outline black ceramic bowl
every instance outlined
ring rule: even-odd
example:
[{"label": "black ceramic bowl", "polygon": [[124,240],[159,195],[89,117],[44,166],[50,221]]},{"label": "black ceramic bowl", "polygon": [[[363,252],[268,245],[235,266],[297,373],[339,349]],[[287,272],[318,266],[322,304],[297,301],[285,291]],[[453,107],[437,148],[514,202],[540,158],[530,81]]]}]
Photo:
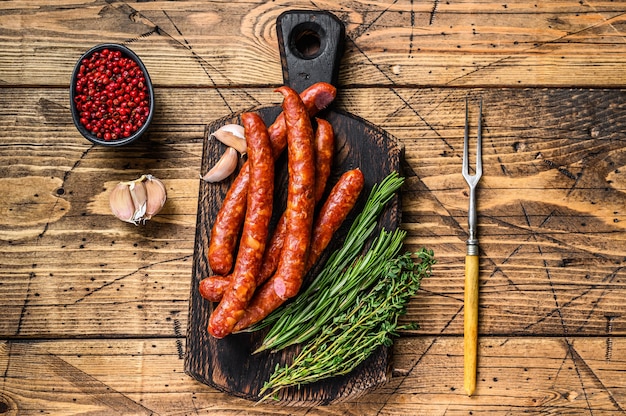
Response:
[{"label": "black ceramic bowl", "polygon": [[[70,105],[75,126],[84,137],[93,143],[108,146],[120,146],[133,142],[143,135],[150,125],[154,112],[154,90],[147,69],[137,55],[127,47],[117,44],[101,44],[86,51],[77,62],[71,77],[70,92]],[[105,50],[109,51],[110,61],[116,61],[109,67],[118,73],[85,69],[80,68],[96,54],[101,54]],[[122,58],[132,59],[137,65],[137,69],[133,69],[135,81],[123,72],[128,68],[120,66],[119,60],[113,58],[119,52]],[[84,88],[82,94],[78,91],[77,84],[82,77],[85,85],[85,78],[92,79],[91,92],[100,91],[93,95],[99,96],[99,105],[94,105],[94,97]],[[94,126],[100,119],[100,127]],[[89,71],[91,76],[85,76]],[[142,74],[137,73],[139,68]],[[123,83],[127,88],[123,89]]]}]

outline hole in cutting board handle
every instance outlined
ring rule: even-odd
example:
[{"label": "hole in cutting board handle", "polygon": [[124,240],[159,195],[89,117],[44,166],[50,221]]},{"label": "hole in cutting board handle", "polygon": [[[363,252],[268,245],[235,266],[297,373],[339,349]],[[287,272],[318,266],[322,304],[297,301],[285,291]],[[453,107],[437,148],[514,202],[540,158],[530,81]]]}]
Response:
[{"label": "hole in cutting board handle", "polygon": [[325,32],[321,26],[313,22],[306,22],[298,25],[293,29],[289,43],[292,53],[302,59],[313,59],[320,55],[323,52],[326,45],[323,41],[325,37]]}]

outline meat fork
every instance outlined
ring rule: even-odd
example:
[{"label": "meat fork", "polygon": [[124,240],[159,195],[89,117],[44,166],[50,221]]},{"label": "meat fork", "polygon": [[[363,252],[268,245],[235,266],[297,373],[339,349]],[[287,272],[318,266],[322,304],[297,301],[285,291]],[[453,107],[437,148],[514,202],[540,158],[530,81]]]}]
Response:
[{"label": "meat fork", "polygon": [[479,114],[476,147],[476,166],[473,176],[469,170],[469,125],[468,98],[466,98],[464,142],[462,174],[469,187],[469,202],[468,219],[469,237],[466,243],[467,249],[465,260],[464,320],[464,388],[468,396],[473,395],[476,384],[476,373],[478,314],[479,250],[476,229],[477,220],[476,203],[476,187],[482,175],[482,97],[479,104]]}]

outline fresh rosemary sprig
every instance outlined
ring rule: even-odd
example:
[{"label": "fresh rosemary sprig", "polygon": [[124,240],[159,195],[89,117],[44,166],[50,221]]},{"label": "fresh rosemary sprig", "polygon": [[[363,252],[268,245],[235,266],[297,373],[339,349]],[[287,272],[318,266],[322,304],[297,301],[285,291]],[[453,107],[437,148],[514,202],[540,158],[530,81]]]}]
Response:
[{"label": "fresh rosemary sprig", "polygon": [[325,378],[347,374],[366,359],[381,345],[390,346],[393,342],[391,336],[397,336],[398,331],[417,328],[414,324],[398,325],[398,318],[405,313],[407,305],[411,297],[419,290],[421,279],[430,275],[431,268],[435,261],[431,250],[422,249],[413,256],[409,253],[398,256],[386,262],[383,273],[377,283],[351,303],[349,307],[333,319],[331,324],[324,327],[320,334],[304,346],[291,365],[277,366],[274,372],[261,390],[262,401],[276,395],[278,391],[287,387],[315,382]]},{"label": "fresh rosemary sprig", "polygon": [[256,325],[252,326],[249,330],[255,330],[272,325],[263,342],[256,352],[269,349],[278,350],[297,343],[302,343],[314,336],[338,313],[345,309],[363,289],[369,287],[378,276],[385,262],[397,255],[402,246],[405,233],[397,230],[392,233],[381,233],[368,250],[358,261],[359,269],[352,267],[352,274],[343,273],[362,252],[369,238],[376,228],[378,218],[384,208],[405,181],[397,172],[392,172],[383,181],[374,185],[362,211],[356,218],[347,234],[343,245],[331,255],[323,269],[313,280],[309,286],[292,302],[284,307],[278,309]]}]

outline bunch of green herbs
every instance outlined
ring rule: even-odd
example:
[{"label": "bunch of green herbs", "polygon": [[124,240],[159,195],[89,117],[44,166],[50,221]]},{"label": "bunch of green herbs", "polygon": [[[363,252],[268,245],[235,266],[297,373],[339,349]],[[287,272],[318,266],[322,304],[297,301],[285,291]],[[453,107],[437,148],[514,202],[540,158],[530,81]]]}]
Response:
[{"label": "bunch of green herbs", "polygon": [[[421,249],[413,255],[408,252],[385,262],[384,269],[377,282],[366,291],[357,296],[348,307],[335,316],[330,324],[323,327],[319,335],[306,344],[290,365],[277,366],[274,372],[261,390],[262,401],[274,396],[281,390],[288,387],[310,383],[331,377],[347,374],[364,361],[380,346],[390,346],[393,342],[391,336],[397,336],[398,331],[417,328],[415,324],[399,325],[399,317],[405,314],[407,305],[411,297],[419,290],[421,279],[430,275],[432,266],[435,262],[432,250]],[[361,266],[357,260],[345,273],[349,274]],[[382,230],[381,235],[387,233]]]}]

